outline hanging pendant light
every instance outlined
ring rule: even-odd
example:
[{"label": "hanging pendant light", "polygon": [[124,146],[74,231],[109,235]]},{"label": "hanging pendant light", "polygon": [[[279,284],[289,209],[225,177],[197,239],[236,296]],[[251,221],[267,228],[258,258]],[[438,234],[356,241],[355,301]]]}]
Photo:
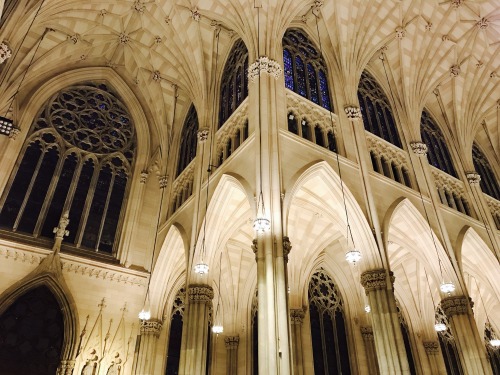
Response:
[{"label": "hanging pendant light", "polygon": [[442,292],[446,294],[451,295],[452,292],[455,291],[455,286],[451,281],[447,282],[445,282],[443,281],[440,286],[441,293]]},{"label": "hanging pendant light", "polygon": [[140,311],[138,315],[139,319],[145,321],[150,320],[151,316],[149,298],[149,291],[147,291],[142,310]]},{"label": "hanging pendant light", "polygon": [[442,323],[436,323],[434,327],[436,332],[443,332],[447,330],[447,328],[446,324]]},{"label": "hanging pendant light", "polygon": [[262,190],[261,189],[257,202],[257,216],[253,223],[253,228],[258,234],[262,234],[270,231],[271,227],[271,223],[269,219],[266,218],[265,209]]},{"label": "hanging pendant light", "polygon": [[491,339],[489,342],[491,346],[495,347],[499,347],[500,345],[500,339]]},{"label": "hanging pendant light", "polygon": [[223,333],[223,326],[221,325],[214,325],[212,328],[212,332],[216,334],[219,334]]},{"label": "hanging pendant light", "polygon": [[364,309],[366,313],[370,313],[371,312],[371,308],[370,305],[366,304]]},{"label": "hanging pendant light", "polygon": [[202,275],[207,274],[209,270],[209,268],[208,264],[207,264],[202,261],[199,263],[198,263],[194,266],[194,270],[197,274]]},{"label": "hanging pendant light", "polygon": [[361,260],[362,256],[360,251],[354,248],[355,249],[353,249],[349,251],[345,254],[345,258],[347,262],[354,265]]}]

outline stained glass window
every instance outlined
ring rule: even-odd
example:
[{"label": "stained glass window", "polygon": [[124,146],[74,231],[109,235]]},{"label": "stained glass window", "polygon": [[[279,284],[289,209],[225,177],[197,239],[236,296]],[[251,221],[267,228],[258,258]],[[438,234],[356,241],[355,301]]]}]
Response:
[{"label": "stained glass window", "polygon": [[10,190],[5,192],[0,202],[0,226],[6,229],[39,237],[53,238],[52,228],[56,227],[63,212],[69,211],[69,235],[64,241],[79,247],[111,254],[115,252],[125,198],[135,151],[135,130],[127,110],[120,98],[104,84],[87,83],[66,88],[50,98],[33,123],[21,153],[19,166],[10,179]]},{"label": "stained glass window", "polygon": [[185,169],[196,156],[197,146],[198,119],[196,110],[193,104],[189,110],[182,130],[181,137],[180,151],[179,155],[177,172],[177,176]]},{"label": "stained glass window", "polygon": [[183,320],[185,308],[185,289],[181,288],[177,294],[174,301],[171,312],[171,317],[168,344],[167,360],[166,371],[165,375],[177,375],[179,370],[180,357],[183,326]]},{"label": "stained glass window", "polygon": [[428,112],[424,108],[421,118],[421,134],[422,140],[427,145],[428,151],[427,155],[430,164],[448,174],[456,178],[457,176],[447,145],[446,141],[443,134]]},{"label": "stained glass window", "polygon": [[376,81],[368,72],[364,71],[361,76],[358,88],[358,98],[362,115],[364,127],[368,131],[400,148],[402,147],[398,132],[393,117],[389,101],[382,89]]},{"label": "stained glass window", "polygon": [[345,323],[344,311],[342,299],[333,281],[322,268],[313,275],[309,284],[308,292],[314,367],[315,374],[351,374],[349,359],[347,334]]},{"label": "stained glass window", "polygon": [[500,188],[499,188],[495,173],[494,173],[492,168],[486,157],[476,143],[473,144],[472,152],[474,167],[476,171],[481,177],[480,185],[483,192],[496,199],[500,201]]},{"label": "stained glass window", "polygon": [[294,91],[304,97],[329,110],[332,109],[326,75],[327,70],[325,62],[317,49],[302,30],[298,29],[288,29],[283,38],[283,51],[285,82],[286,88]]},{"label": "stained glass window", "polygon": [[243,41],[240,38],[234,45],[229,55],[229,57],[225,65],[222,77],[221,86],[219,117],[219,127],[221,127],[238,107],[248,95],[248,80],[247,76],[248,66],[248,51]]}]

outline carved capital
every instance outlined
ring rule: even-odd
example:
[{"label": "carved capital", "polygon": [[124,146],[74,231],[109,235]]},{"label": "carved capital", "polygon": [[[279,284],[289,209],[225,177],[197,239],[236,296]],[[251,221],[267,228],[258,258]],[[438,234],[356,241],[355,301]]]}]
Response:
[{"label": "carved capital", "polygon": [[363,340],[368,341],[374,341],[374,339],[373,328],[369,326],[363,326],[360,328],[363,339]]},{"label": "carved capital", "polygon": [[237,349],[239,344],[239,336],[227,336],[224,340],[226,349]]},{"label": "carved capital", "polygon": [[359,107],[350,105],[352,106],[348,106],[344,107],[344,110],[348,119],[352,120],[357,119],[361,119],[362,117],[361,111]]},{"label": "carved capital", "polygon": [[73,360],[62,360],[57,370],[57,375],[71,375],[75,366],[75,361]]},{"label": "carved capital", "polygon": [[361,283],[364,288],[366,293],[375,290],[383,289],[387,288],[386,275],[386,269],[376,269],[374,270],[370,270],[366,271],[361,274]]},{"label": "carved capital", "polygon": [[439,343],[436,341],[424,341],[423,344],[425,351],[428,355],[435,355],[439,353]]},{"label": "carved capital", "polygon": [[145,184],[147,180],[148,176],[148,172],[146,171],[141,171],[140,176],[140,182],[141,184]]},{"label": "carved capital", "polygon": [[153,335],[157,337],[160,335],[162,327],[162,323],[160,320],[156,319],[152,319],[148,320],[141,320],[140,327],[140,331],[141,335]]},{"label": "carved capital", "polygon": [[481,176],[477,173],[474,171],[470,172],[466,172],[466,178],[470,185],[479,185],[481,180]]},{"label": "carved capital", "polygon": [[461,69],[459,65],[454,65],[450,67],[450,76],[454,78],[459,76],[461,72]]},{"label": "carved capital", "polygon": [[160,189],[162,189],[166,187],[168,182],[168,175],[164,175],[162,176],[158,176],[158,178]]},{"label": "carved capital", "polygon": [[283,254],[285,262],[288,262],[288,256],[292,248],[292,246],[290,240],[288,236],[284,236],[283,239]]},{"label": "carved capital", "polygon": [[203,142],[207,141],[209,133],[209,129],[207,128],[203,128],[198,130],[197,134],[199,142],[203,143]]},{"label": "carved capital", "polygon": [[427,154],[428,149],[426,144],[423,142],[417,141],[413,141],[415,142],[410,142],[410,146],[412,150],[416,155],[421,156],[426,156]]},{"label": "carved capital", "polygon": [[265,73],[270,75],[277,79],[282,75],[283,71],[280,65],[277,61],[273,60],[266,56],[263,56],[258,58],[255,62],[250,65],[248,69],[248,79],[253,82],[260,74]]},{"label": "carved capital", "polygon": [[255,256],[256,261],[257,259],[258,245],[258,241],[257,239],[253,239],[251,247],[253,252],[254,252]]},{"label": "carved capital", "polygon": [[468,297],[462,296],[453,296],[444,298],[441,302],[441,306],[446,316],[449,318],[455,315],[459,315],[468,314],[468,306],[470,301]]},{"label": "carved capital", "polygon": [[302,324],[305,316],[305,313],[303,309],[291,309],[290,312],[290,318],[291,324]]},{"label": "carved capital", "polygon": [[12,52],[9,46],[4,42],[0,43],[0,64],[1,64],[6,61],[6,60],[12,56]]},{"label": "carved capital", "polygon": [[406,35],[406,31],[404,27],[398,26],[395,30],[395,34],[397,39],[402,40]]},{"label": "carved capital", "polygon": [[210,286],[206,285],[190,285],[188,291],[188,298],[190,303],[194,303],[209,304],[211,303],[213,298],[214,298],[214,294],[213,290]]}]

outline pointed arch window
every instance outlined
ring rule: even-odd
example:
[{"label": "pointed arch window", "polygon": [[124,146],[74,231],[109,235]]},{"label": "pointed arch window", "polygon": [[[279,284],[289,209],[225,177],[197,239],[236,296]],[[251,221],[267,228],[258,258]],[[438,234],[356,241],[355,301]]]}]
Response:
[{"label": "pointed arch window", "polygon": [[171,312],[170,330],[169,334],[166,371],[165,375],[177,375],[179,370],[181,346],[184,319],[185,303],[185,295],[186,293],[185,288],[181,288],[177,294],[174,301]]},{"label": "pointed arch window", "polygon": [[375,135],[402,149],[401,141],[399,135],[393,116],[389,100],[375,78],[366,71],[364,71],[361,76],[358,88],[358,98],[364,126],[366,130]]},{"label": "pointed arch window", "polygon": [[248,69],[248,51],[246,46],[240,38],[234,45],[230,53],[223,72],[221,83],[220,99],[219,122],[219,128],[222,126],[248,95],[248,77],[247,73]]},{"label": "pointed arch window", "polygon": [[494,172],[484,153],[481,150],[475,142],[473,144],[472,152],[474,168],[481,178],[480,185],[483,192],[488,195],[496,199],[496,200],[500,200],[500,189]]},{"label": "pointed arch window", "polygon": [[450,325],[446,316],[439,303],[436,309],[435,315],[436,319],[436,323],[442,323],[446,325],[447,329],[444,331],[438,332],[438,337],[441,350],[444,359],[446,370],[448,375],[460,375],[463,373],[461,364],[454,337],[450,329]]},{"label": "pointed arch window", "polygon": [[415,363],[412,350],[410,337],[409,328],[403,315],[398,301],[396,299],[396,304],[397,312],[401,330],[406,353],[410,370],[410,375],[416,375],[416,370]]},{"label": "pointed arch window", "polygon": [[295,92],[328,110],[332,111],[332,109],[327,78],[327,70],[325,62],[318,50],[302,30],[293,28],[286,31],[283,38],[283,53],[284,65],[285,87]]},{"label": "pointed arch window", "polygon": [[181,135],[181,140],[177,172],[177,176],[187,167],[196,156],[197,148],[197,138],[198,126],[199,128],[197,113],[194,105],[191,105],[184,123]]},{"label": "pointed arch window", "polygon": [[486,345],[487,355],[494,375],[500,375],[500,347],[491,346],[490,341],[493,339],[499,339],[495,332],[490,322],[486,322],[485,327],[484,334],[484,338]]},{"label": "pointed arch window", "polygon": [[347,334],[346,329],[342,298],[333,281],[322,268],[312,276],[308,291],[313,355],[314,363],[314,370],[315,374],[351,374],[349,359]]},{"label": "pointed arch window", "polygon": [[129,114],[121,99],[104,84],[87,83],[66,88],[51,97],[35,119],[29,132],[15,170],[9,181],[10,189],[5,192],[0,202],[0,227],[15,232],[20,232],[38,237],[53,238],[52,228],[56,227],[63,212],[69,211],[69,235],[64,241],[78,247],[111,254],[115,254],[123,215],[124,204],[127,193],[136,144],[134,127]]},{"label": "pointed arch window", "polygon": [[421,118],[421,136],[422,140],[427,146],[428,150],[427,155],[430,164],[448,174],[456,178],[457,176],[455,169],[443,134],[428,112],[424,108]]}]

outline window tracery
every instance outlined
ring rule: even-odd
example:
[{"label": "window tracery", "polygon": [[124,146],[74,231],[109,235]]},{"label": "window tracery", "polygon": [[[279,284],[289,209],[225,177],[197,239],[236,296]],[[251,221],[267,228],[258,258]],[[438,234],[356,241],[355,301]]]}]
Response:
[{"label": "window tracery", "polygon": [[174,375],[178,374],[180,359],[181,346],[184,314],[185,308],[185,298],[186,292],[183,286],[177,293],[171,310],[170,319],[171,319],[168,343],[168,347],[166,371],[165,375]]},{"label": "window tracery", "polygon": [[198,121],[197,113],[194,105],[191,105],[185,120],[181,134],[181,141],[179,155],[177,173],[178,177],[184,169],[189,165],[191,161],[195,158],[197,149],[197,134],[199,126]]},{"label": "window tracery", "polygon": [[0,226],[9,230],[27,233],[37,237],[53,237],[52,229],[56,226],[63,212],[69,210],[69,236],[65,239],[76,246],[108,253],[113,253],[118,232],[122,218],[122,213],[135,150],[135,129],[123,102],[104,84],[85,83],[67,88],[52,96],[37,116],[29,132],[16,170],[11,177],[10,191],[4,193],[0,215]]},{"label": "window tracery", "polygon": [[358,88],[358,98],[364,126],[366,130],[375,135],[402,149],[401,141],[399,135],[393,116],[389,100],[380,86],[373,76],[371,76],[368,72],[364,71],[361,76]]},{"label": "window tracery", "polygon": [[421,118],[421,133],[422,141],[426,144],[428,149],[427,155],[430,164],[448,174],[456,178],[457,176],[455,169],[443,134],[428,112],[424,108]]},{"label": "window tracery", "polygon": [[493,372],[493,374],[500,374],[500,348],[491,345],[490,342],[493,339],[499,339],[495,332],[489,320],[485,325],[484,336],[484,340],[486,344],[487,355]]},{"label": "window tracery", "polygon": [[476,143],[473,143],[472,153],[473,159],[474,168],[481,178],[480,182],[480,186],[483,192],[488,195],[496,199],[496,200],[500,200],[500,189],[497,181],[496,176],[488,160]]},{"label": "window tracery", "polygon": [[327,69],[323,58],[317,49],[303,31],[299,29],[288,29],[284,35],[283,40],[283,53],[284,65],[285,87],[295,92],[328,110],[332,111],[332,109],[327,78]]},{"label": "window tracery", "polygon": [[246,46],[240,38],[234,45],[227,60],[222,77],[221,84],[219,122],[219,128],[224,124],[231,115],[239,106],[248,95],[248,77],[247,73],[248,69],[248,51]]},{"label": "window tracery", "polygon": [[316,374],[333,374],[338,373],[347,374],[351,374],[349,359],[347,336],[342,298],[333,281],[322,268],[312,275],[308,290],[312,343],[313,348],[314,370]]}]

